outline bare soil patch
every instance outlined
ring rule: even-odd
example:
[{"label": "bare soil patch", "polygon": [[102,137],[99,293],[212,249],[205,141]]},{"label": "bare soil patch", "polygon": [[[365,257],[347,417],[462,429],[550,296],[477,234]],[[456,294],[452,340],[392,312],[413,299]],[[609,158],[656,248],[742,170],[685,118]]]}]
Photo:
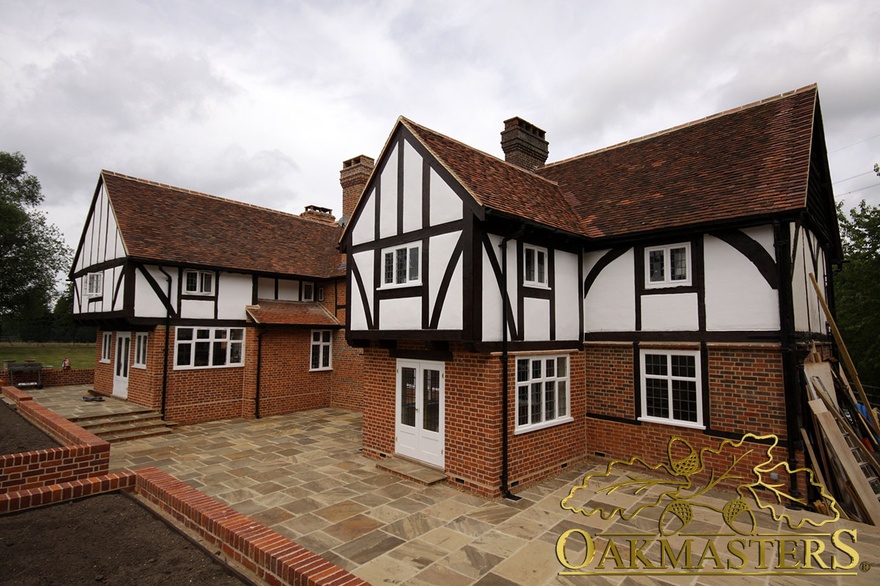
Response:
[{"label": "bare soil patch", "polygon": [[[186,584],[237,585],[245,583],[207,553],[129,497],[119,493],[110,493],[79,500],[0,516],[0,584],[31,585],[72,585],[89,584],[129,586],[133,584],[150,586]],[[59,445],[6,405],[0,402],[0,453],[6,454],[55,447]]]}]

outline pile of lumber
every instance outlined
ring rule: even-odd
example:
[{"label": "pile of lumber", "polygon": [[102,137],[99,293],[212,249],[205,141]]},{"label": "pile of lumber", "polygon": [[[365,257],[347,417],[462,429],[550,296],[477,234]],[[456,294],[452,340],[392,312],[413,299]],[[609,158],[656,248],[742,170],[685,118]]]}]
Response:
[{"label": "pile of lumber", "polygon": [[[857,372],[814,276],[810,274],[811,278],[835,338],[841,362],[835,364],[821,359],[817,352],[813,351],[803,364],[804,381],[809,402],[811,425],[805,420],[801,432],[811,464],[826,492],[835,498],[842,513],[847,517],[869,524],[880,526],[880,424],[877,409],[872,406],[858,377]],[[824,504],[818,501],[817,508],[822,509]]]}]

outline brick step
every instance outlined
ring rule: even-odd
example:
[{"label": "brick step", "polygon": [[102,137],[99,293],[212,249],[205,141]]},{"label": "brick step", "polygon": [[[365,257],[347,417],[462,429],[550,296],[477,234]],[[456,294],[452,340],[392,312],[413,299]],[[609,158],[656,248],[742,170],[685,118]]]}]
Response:
[{"label": "brick step", "polygon": [[115,443],[157,436],[166,435],[172,433],[174,429],[167,427],[151,427],[149,428],[138,428],[127,431],[123,431],[99,434],[101,438],[111,443]]},{"label": "brick step", "polygon": [[[66,417],[69,421],[73,422],[82,427],[86,427],[95,422],[110,420],[114,420],[147,415],[161,417],[159,412],[146,407],[138,409],[130,409],[123,412],[117,411],[110,411],[103,413],[93,413],[86,415],[77,416],[75,415]],[[102,402],[97,405],[103,405]]]},{"label": "brick step", "polygon": [[167,422],[162,421],[160,413],[155,411],[145,411],[143,412],[132,412],[98,416],[73,420],[77,425],[94,433],[96,429],[98,430],[105,427],[110,427],[122,424],[159,421],[163,424]]},{"label": "brick step", "polygon": [[424,485],[430,485],[447,480],[444,472],[434,467],[430,466],[397,456],[395,456],[380,461],[376,463],[376,467],[398,476],[415,482]]},{"label": "brick step", "polygon": [[114,425],[107,425],[95,428],[88,428],[88,431],[105,439],[107,436],[132,431],[149,430],[160,428],[166,429],[170,432],[176,427],[176,423],[163,421],[160,419],[152,419],[148,420],[143,420],[128,422],[121,422]]}]

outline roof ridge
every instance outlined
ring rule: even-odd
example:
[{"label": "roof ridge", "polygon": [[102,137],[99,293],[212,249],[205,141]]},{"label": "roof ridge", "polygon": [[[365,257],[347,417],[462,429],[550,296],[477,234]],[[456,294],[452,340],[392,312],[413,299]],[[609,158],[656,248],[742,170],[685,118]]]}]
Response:
[{"label": "roof ridge", "polygon": [[430,132],[470,150],[493,159],[520,172],[527,173],[552,185],[558,186],[558,183],[540,175],[535,172],[511,163],[497,156],[470,145],[420,124],[413,121],[402,115],[398,117],[406,124],[412,125]]},{"label": "roof ridge", "polygon": [[207,198],[226,203],[255,209],[285,216],[307,222],[310,224],[338,227],[338,225],[332,224],[324,224],[303,218],[299,215],[263,206],[197,191],[159,182],[132,176],[104,169],[100,173],[131,181],[197,196]]},{"label": "roof ridge", "polygon": [[661,136],[745,110],[776,101],[811,90],[817,89],[817,82],[806,86],[732,108],[681,124],[659,131],[628,140],[547,164],[537,170],[539,170],[570,162],[579,159],[647,140]]}]

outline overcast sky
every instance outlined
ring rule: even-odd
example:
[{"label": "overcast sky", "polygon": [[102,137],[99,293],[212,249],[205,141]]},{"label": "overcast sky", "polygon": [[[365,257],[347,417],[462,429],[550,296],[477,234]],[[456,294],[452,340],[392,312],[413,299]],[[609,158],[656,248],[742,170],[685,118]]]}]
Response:
[{"label": "overcast sky", "polygon": [[547,131],[552,162],[818,82],[834,188],[849,207],[863,198],[880,205],[880,178],[871,170],[880,160],[880,1],[674,1],[641,2],[478,0],[436,2],[428,0],[372,1],[78,1],[0,0],[0,151],[20,151],[43,186],[49,220],[61,229],[71,247],[77,245],[101,168],[299,214],[308,203],[341,210],[339,171],[343,161],[359,154],[377,156],[399,114],[499,157],[502,120],[518,115]]}]

